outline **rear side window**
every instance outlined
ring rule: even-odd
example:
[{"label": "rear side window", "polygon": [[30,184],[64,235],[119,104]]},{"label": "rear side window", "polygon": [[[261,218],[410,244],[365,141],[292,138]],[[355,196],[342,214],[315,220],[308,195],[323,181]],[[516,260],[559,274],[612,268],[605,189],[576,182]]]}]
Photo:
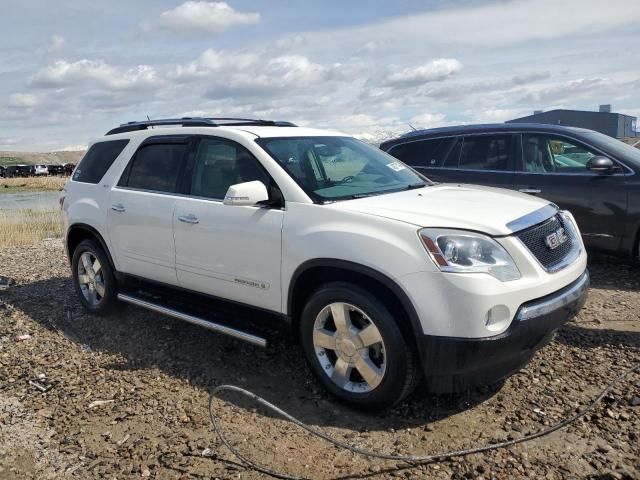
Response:
[{"label": "rear side window", "polygon": [[463,169],[482,170],[507,171],[512,169],[512,158],[515,151],[515,136],[511,135],[480,135],[478,136],[469,136],[464,138],[459,163],[459,168]]},{"label": "rear side window", "polygon": [[392,148],[389,153],[395,157],[412,166],[417,167],[441,167],[450,162],[444,162],[450,157],[456,143],[456,137],[442,138],[416,141],[398,145]]},{"label": "rear side window", "polygon": [[133,157],[122,176],[118,185],[124,187],[135,189],[171,193],[176,193],[182,165],[189,148],[187,143],[174,143],[168,144],[154,143],[141,146]]},{"label": "rear side window", "polygon": [[79,182],[96,184],[101,181],[107,171],[128,143],[130,140],[114,140],[110,141],[106,141],[93,144],[80,162],[73,175],[73,180]]}]

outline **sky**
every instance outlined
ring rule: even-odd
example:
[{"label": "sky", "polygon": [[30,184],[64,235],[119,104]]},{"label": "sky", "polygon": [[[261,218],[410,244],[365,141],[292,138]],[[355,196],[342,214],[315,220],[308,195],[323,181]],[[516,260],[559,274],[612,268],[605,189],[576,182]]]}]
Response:
[{"label": "sky", "polygon": [[187,116],[234,116],[291,121],[299,125],[334,129],[372,141],[419,128],[429,128],[456,124],[501,122],[540,110],[563,108],[596,110],[600,104],[613,104],[613,111],[640,117],[640,0],[379,0],[267,1],[93,0],[1,0],[0,32],[0,150],[47,151],[84,148],[89,140],[126,121]]}]

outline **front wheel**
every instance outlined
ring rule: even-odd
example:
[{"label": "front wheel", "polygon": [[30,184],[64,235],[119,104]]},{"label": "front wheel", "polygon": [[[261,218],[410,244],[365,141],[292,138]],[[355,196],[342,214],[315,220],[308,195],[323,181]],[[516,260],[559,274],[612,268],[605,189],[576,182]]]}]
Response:
[{"label": "front wheel", "polygon": [[416,385],[418,376],[414,350],[411,344],[406,341],[398,325],[386,306],[371,294],[355,285],[343,282],[335,282],[323,286],[312,295],[303,311],[301,321],[301,339],[304,351],[312,370],[326,389],[341,400],[359,408],[370,410],[384,409],[397,403],[407,396]]},{"label": "front wheel", "polygon": [[101,315],[109,313],[117,303],[117,291],[115,278],[107,256],[99,244],[92,240],[84,240],[78,244],[73,253],[72,262],[73,283],[83,307],[91,313]]}]

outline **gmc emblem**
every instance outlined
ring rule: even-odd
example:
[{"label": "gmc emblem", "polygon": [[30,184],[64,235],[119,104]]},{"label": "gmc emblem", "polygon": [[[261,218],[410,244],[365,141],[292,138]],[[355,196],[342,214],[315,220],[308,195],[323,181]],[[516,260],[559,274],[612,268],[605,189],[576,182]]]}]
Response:
[{"label": "gmc emblem", "polygon": [[548,235],[544,238],[544,242],[547,247],[551,250],[553,250],[557,248],[568,240],[568,237],[563,226],[554,232]]}]

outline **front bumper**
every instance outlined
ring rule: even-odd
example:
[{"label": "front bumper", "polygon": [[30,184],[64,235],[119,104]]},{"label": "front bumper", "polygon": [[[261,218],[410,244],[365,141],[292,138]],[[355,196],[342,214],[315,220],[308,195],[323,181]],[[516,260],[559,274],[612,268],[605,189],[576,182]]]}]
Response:
[{"label": "front bumper", "polygon": [[589,282],[589,275],[587,269],[579,278],[564,288],[549,295],[521,305],[508,329],[499,335],[483,338],[460,338],[436,336],[423,336],[418,346],[428,388],[432,393],[444,393],[468,390],[477,386],[493,384],[516,372],[531,360],[535,352],[550,341],[554,333],[580,310],[586,301]]}]

